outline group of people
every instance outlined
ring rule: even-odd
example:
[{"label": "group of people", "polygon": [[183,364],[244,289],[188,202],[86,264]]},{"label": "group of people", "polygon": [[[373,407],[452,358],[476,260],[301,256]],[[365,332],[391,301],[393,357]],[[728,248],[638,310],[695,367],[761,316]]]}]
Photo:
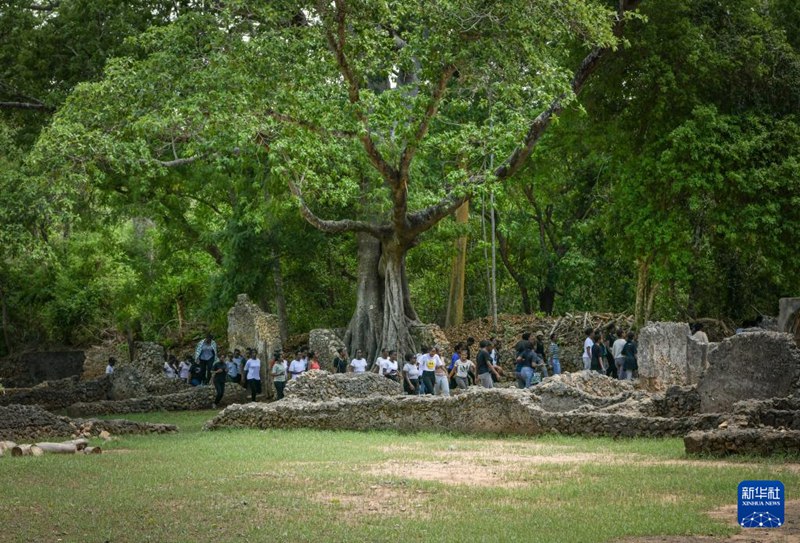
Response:
[{"label": "group of people", "polygon": [[[408,395],[449,395],[452,388],[465,389],[472,385],[490,388],[506,374],[499,362],[501,343],[496,337],[480,341],[473,360],[474,339],[470,337],[463,343],[457,343],[449,357],[436,346],[424,347],[417,353],[407,353],[400,357],[397,351],[384,348],[372,363],[368,362],[361,349],[357,349],[353,358],[348,358],[346,349],[340,349],[332,362],[335,373],[362,373],[373,372],[401,384]],[[165,376],[182,380],[192,386],[213,385],[216,392],[215,407],[223,397],[226,383],[235,383],[247,388],[253,401],[262,393],[261,362],[257,349],[246,349],[245,355],[238,349],[222,354],[210,333],[196,345],[194,355],[189,354],[179,363],[174,355],[170,355],[164,365]],[[596,371],[618,379],[632,379],[637,369],[635,334],[617,330],[604,336],[600,330],[587,329],[582,355],[584,369]],[[514,377],[519,388],[530,388],[549,375],[561,374],[560,347],[556,333],[550,334],[550,345],[545,345],[543,332],[524,332],[513,348],[515,358]],[[321,369],[317,354],[303,346],[293,353],[289,362],[282,351],[274,351],[265,372],[270,375],[278,399],[283,398],[286,383],[308,371]]]},{"label": "group of people", "polygon": [[583,345],[582,360],[584,370],[592,370],[614,378],[631,380],[638,369],[637,354],[637,346],[634,333],[630,330],[626,335],[622,329],[618,329],[612,332],[610,331],[604,336],[601,330],[594,330],[588,327],[585,331],[586,338]]}]

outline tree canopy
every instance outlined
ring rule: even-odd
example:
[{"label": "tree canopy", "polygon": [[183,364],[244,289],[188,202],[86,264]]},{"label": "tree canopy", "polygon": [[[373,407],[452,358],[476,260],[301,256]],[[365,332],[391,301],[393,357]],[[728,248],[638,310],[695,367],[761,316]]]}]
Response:
[{"label": "tree canopy", "polygon": [[[791,1],[653,2],[582,0],[534,2],[293,1],[233,3],[70,1],[49,4],[13,1],[0,3],[0,55],[7,67],[0,76],[0,121],[3,259],[0,277],[6,352],[29,341],[89,342],[114,329],[138,337],[179,339],[198,325],[222,329],[225,309],[244,291],[266,309],[279,313],[289,332],[349,325],[348,343],[366,348],[411,346],[410,328],[423,321],[444,321],[453,238],[467,235],[466,318],[486,315],[491,303],[485,277],[492,222],[497,225],[498,305],[504,311],[634,310],[641,319],[712,316],[736,319],[774,310],[778,296],[791,294],[798,277],[792,262],[797,222],[800,55],[795,27],[800,9]],[[473,200],[470,220],[460,227],[448,218],[464,201]]]}]

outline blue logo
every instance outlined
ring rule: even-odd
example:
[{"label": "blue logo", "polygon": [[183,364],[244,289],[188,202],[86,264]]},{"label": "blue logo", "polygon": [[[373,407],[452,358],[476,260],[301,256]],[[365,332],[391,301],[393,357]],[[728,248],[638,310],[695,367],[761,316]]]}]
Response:
[{"label": "blue logo", "polygon": [[785,500],[784,485],[780,481],[742,481],[738,488],[738,524],[744,528],[780,528],[784,523]]}]

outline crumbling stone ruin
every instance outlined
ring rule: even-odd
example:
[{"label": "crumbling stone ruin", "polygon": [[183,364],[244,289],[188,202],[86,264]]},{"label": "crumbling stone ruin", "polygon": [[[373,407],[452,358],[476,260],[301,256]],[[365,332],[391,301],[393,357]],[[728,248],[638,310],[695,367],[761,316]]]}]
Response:
[{"label": "crumbling stone ruin", "polygon": [[230,350],[238,348],[244,353],[246,349],[251,348],[257,349],[264,362],[276,350],[281,348],[280,331],[279,322],[277,316],[265,313],[244,294],[240,294],[235,304],[228,312],[228,345]]},{"label": "crumbling stone ruin", "polygon": [[[738,453],[769,454],[796,448],[800,431],[800,369],[800,352],[789,335],[760,331],[729,338],[709,353],[709,368],[699,376],[699,384],[665,385],[662,381],[657,392],[633,384],[586,371],[549,377],[529,390],[472,388],[449,397],[415,396],[371,392],[364,387],[381,376],[329,375],[325,372],[314,372],[295,384],[298,393],[279,402],[230,406],[205,425],[209,429],[228,427],[291,428],[422,431],[532,435],[555,433],[591,436],[634,437],[685,436],[686,450],[691,453],[726,454]],[[681,382],[689,375],[685,365],[672,364],[653,373],[661,378],[678,376]],[[688,338],[674,341],[672,349],[686,357]],[[673,327],[677,335],[683,328]],[[767,384],[757,381],[763,376]]]},{"label": "crumbling stone ruin", "polygon": [[[138,413],[161,411],[179,411],[212,409],[215,392],[212,386],[199,386],[197,387],[187,387],[179,392],[160,395],[146,395],[133,398],[118,400],[104,400],[89,402],[79,402],[69,405],[66,410],[69,416],[83,416]],[[230,383],[226,388],[221,404],[229,405],[235,403],[243,403],[249,401],[247,390],[235,383]]]},{"label": "crumbling stone ruin", "polygon": [[794,393],[800,392],[800,352],[791,335],[775,332],[759,331],[740,334],[723,340],[709,356],[709,366],[698,386],[702,412],[725,412],[730,410],[735,402],[747,399],[764,399],[786,397]]},{"label": "crumbling stone ruin", "polygon": [[702,345],[692,338],[689,326],[685,323],[661,322],[651,323],[640,329],[638,343],[639,349],[638,356],[639,376],[642,386],[651,390],[663,390],[669,386],[697,384],[705,368],[709,351],[714,349],[714,344]]},{"label": "crumbling stone ruin", "polygon": [[36,406],[13,405],[6,407],[0,407],[0,440],[23,441],[31,441],[47,438],[78,436],[96,436],[104,431],[117,435],[128,434],[161,433],[177,432],[177,428],[173,425],[155,424],[121,420],[75,419],[56,415]]}]

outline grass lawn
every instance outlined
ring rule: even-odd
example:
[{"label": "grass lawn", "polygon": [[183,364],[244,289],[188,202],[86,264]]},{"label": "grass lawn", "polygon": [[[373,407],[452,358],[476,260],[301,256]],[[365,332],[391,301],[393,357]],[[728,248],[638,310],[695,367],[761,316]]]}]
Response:
[{"label": "grass lawn", "polygon": [[721,519],[711,519],[705,512],[736,503],[737,484],[744,479],[782,479],[790,499],[800,492],[800,458],[723,460],[686,458],[681,439],[608,440],[555,436],[536,438],[485,438],[431,434],[232,430],[203,433],[200,426],[216,412],[155,413],[128,418],[178,424],[181,431],[175,435],[129,436],[104,444],[104,455],[0,458],[0,542],[78,542],[379,541],[510,541],[597,542],[651,535],[730,535],[738,530]]}]

